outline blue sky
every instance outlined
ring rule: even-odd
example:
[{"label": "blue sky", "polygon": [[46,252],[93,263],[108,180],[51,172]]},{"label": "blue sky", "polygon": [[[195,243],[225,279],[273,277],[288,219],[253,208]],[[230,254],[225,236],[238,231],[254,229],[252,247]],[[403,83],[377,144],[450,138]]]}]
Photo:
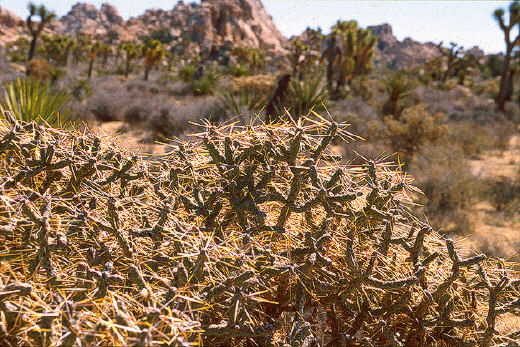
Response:
[{"label": "blue sky", "polygon": [[[363,27],[384,23],[392,24],[394,35],[400,40],[409,37],[422,42],[432,41],[436,43],[443,41],[447,44],[453,41],[467,48],[477,45],[489,53],[504,51],[503,35],[492,17],[493,10],[500,7],[507,8],[509,1],[347,1],[337,0],[333,1],[313,0],[263,0],[264,5],[279,29],[287,37],[300,33],[308,26],[313,28],[321,27],[325,33],[339,19],[347,20],[354,19]],[[99,8],[103,2],[109,2],[115,6],[123,18],[140,15],[146,8],[160,8],[168,10],[174,7],[175,0],[93,0],[89,2]],[[45,0],[41,2],[61,16],[67,13],[77,0]],[[0,5],[12,11],[24,19],[27,14],[27,1],[0,0]]]}]

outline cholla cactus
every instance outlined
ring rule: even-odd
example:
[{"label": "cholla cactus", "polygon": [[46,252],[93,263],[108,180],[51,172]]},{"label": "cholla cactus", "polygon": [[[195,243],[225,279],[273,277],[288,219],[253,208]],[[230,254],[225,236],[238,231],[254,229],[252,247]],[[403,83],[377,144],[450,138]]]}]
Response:
[{"label": "cholla cactus", "polygon": [[143,161],[138,157],[122,151],[92,135],[69,133],[30,123],[19,123],[6,113],[8,122],[0,124],[0,314],[0,345],[172,345],[347,346],[351,345],[394,346],[488,346],[517,339],[518,333],[507,335],[496,326],[497,316],[517,312],[520,281],[513,278],[509,264],[488,260],[481,254],[470,254],[409,215],[407,206],[415,190],[407,176],[389,164],[369,161],[358,167],[346,166],[326,148],[335,141],[354,139],[341,125],[315,116],[290,124],[239,128],[234,124],[216,128],[208,124],[195,142],[182,143],[158,161]]}]

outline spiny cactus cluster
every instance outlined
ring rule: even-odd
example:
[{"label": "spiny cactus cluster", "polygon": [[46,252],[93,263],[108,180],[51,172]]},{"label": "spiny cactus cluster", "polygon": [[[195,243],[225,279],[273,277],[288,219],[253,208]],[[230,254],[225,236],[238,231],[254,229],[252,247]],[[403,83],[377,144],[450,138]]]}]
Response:
[{"label": "spiny cactus cluster", "polygon": [[20,123],[6,115],[9,121],[0,125],[0,345],[138,345],[346,346],[350,345],[383,346],[487,346],[514,341],[518,335],[496,331],[497,316],[517,312],[520,283],[505,263],[488,261],[483,255],[469,255],[408,214],[410,196],[416,192],[407,176],[389,164],[368,161],[364,166],[346,166],[328,150],[332,142],[353,139],[343,126],[319,117],[300,119],[299,123],[240,128],[232,124],[220,127],[207,126],[197,141],[180,144],[158,161],[148,161],[124,152],[90,134],[57,130],[33,123]]}]

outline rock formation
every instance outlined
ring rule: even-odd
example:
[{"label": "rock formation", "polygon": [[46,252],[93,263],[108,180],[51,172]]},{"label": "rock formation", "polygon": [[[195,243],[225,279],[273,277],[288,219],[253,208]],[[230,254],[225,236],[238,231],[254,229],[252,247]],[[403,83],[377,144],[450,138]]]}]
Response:
[{"label": "rock formation", "polygon": [[172,10],[152,9],[148,10],[143,14],[125,22],[114,7],[108,4],[103,4],[99,10],[92,5],[84,3],[79,3],[73,6],[69,13],[60,19],[61,25],[54,26],[58,32],[74,36],[80,34],[86,34],[99,37],[107,37],[111,40],[128,40],[135,41],[139,38],[160,30],[166,30],[172,40],[166,44],[169,48],[178,45],[186,46],[190,43],[196,44],[199,49],[205,50],[231,42],[235,45],[242,45],[254,48],[261,48],[274,53],[283,52],[287,41],[279,31],[259,0],[204,0],[199,4],[188,4],[181,1],[176,4]]},{"label": "rock formation", "polygon": [[123,30],[124,21],[115,8],[111,4],[103,3],[99,11],[93,5],[86,3],[76,3],[67,14],[60,19],[61,27],[56,29],[62,33],[73,36],[84,34],[101,37],[105,37],[110,36],[110,39],[119,39],[119,34]]},{"label": "rock formation", "polygon": [[15,40],[22,31],[24,27],[24,21],[8,10],[0,6],[0,45],[4,45],[5,43],[10,41]]},{"label": "rock formation", "polygon": [[436,44],[430,42],[426,43],[422,43],[415,41],[410,38],[406,38],[401,42],[397,40],[393,34],[391,25],[386,23],[380,25],[368,27],[374,35],[378,37],[378,42],[374,61],[376,65],[388,67],[395,70],[403,68],[416,66],[424,63],[432,58],[441,56],[441,53]]},{"label": "rock formation", "polygon": [[260,48],[274,52],[283,52],[287,41],[279,31],[259,0],[203,0],[199,5],[186,4],[180,0],[171,11],[157,10],[147,10],[143,15],[130,19],[127,23],[127,30],[132,33],[148,33],[162,29],[168,30],[174,42],[183,40],[193,42],[206,49],[212,46],[220,46],[228,42],[253,48]]}]

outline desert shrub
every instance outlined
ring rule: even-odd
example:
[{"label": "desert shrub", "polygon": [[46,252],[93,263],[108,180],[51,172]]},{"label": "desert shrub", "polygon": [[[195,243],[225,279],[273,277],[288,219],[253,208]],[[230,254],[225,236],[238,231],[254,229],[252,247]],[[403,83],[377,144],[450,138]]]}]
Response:
[{"label": "desert shrub", "polygon": [[406,108],[399,119],[395,119],[390,116],[384,117],[385,131],[384,129],[385,138],[393,149],[395,151],[406,158],[410,158],[413,154],[423,147],[428,144],[433,143],[446,136],[446,128],[444,124],[445,117],[442,113],[432,114],[422,105]]},{"label": "desert shrub", "polygon": [[470,89],[477,95],[485,95],[489,97],[490,98],[494,99],[498,93],[499,87],[499,81],[496,79],[485,79],[485,80],[473,82],[469,84]]},{"label": "desert shrub", "polygon": [[479,156],[483,152],[489,150],[504,150],[508,147],[509,137],[513,134],[514,130],[513,124],[506,122],[494,122],[490,121],[485,124],[477,124],[472,121],[460,121],[458,122],[449,122],[447,125],[448,138],[459,145],[462,149],[466,157],[475,158]]},{"label": "desert shrub", "polygon": [[[126,64],[124,63],[120,63],[122,64],[118,64],[115,71],[115,74],[120,75],[125,75],[126,73]],[[128,67],[128,72],[129,74],[133,73],[137,73],[139,72],[137,66],[134,64],[129,64]]]},{"label": "desert shrub", "polygon": [[130,107],[126,109],[123,116],[123,120],[131,124],[136,124],[141,123],[147,119],[150,111],[146,109],[147,108],[143,106],[138,104]]},{"label": "desert shrub", "polygon": [[96,94],[89,98],[88,103],[89,110],[96,120],[103,122],[117,121],[122,119],[122,114],[125,102],[129,101],[120,99],[116,100],[113,93],[104,93],[102,94]]},{"label": "desert shrub", "polygon": [[225,108],[218,98],[214,97],[210,97],[202,101],[196,102],[188,100],[184,103],[179,105],[171,104],[167,107],[155,108],[150,112],[147,118],[147,128],[152,131],[154,138],[162,140],[174,138],[196,129],[195,123],[200,123],[205,119],[212,124],[218,124],[227,119],[227,114]]},{"label": "desert shrub", "polygon": [[190,87],[194,95],[198,96],[205,95],[209,95],[213,94],[218,78],[214,71],[208,71],[199,79],[193,79],[190,83]]},{"label": "desert shrub", "polygon": [[495,324],[507,314],[518,315],[519,281],[511,263],[490,260],[481,254],[471,254],[458,243],[443,237],[408,213],[409,195],[415,191],[406,175],[387,163],[370,161],[355,167],[339,164],[327,147],[337,137],[350,137],[338,124],[317,120],[305,121],[299,129],[286,125],[239,128],[206,126],[197,142],[182,142],[156,162],[120,150],[94,136],[18,124],[0,125],[1,151],[0,172],[7,194],[0,202],[2,225],[0,232],[0,291],[3,329],[0,342],[5,345],[203,345],[207,346],[276,345],[301,346],[305,345],[440,346],[469,345],[488,346],[512,342],[519,327],[513,325],[509,334]]},{"label": "desert shrub", "polygon": [[327,107],[328,111],[336,121],[343,123],[346,122],[351,125],[351,129],[357,134],[368,140],[369,139],[375,139],[379,137],[380,133],[374,133],[371,128],[367,126],[369,122],[374,121],[381,122],[380,119],[379,110],[373,106],[363,101],[361,97],[355,97],[342,100],[339,100]]},{"label": "desert shrub", "polygon": [[249,67],[245,65],[239,64],[232,64],[227,67],[227,73],[232,76],[237,77],[242,77],[251,75],[251,72]]},{"label": "desert shrub", "polygon": [[162,43],[163,44],[168,44],[172,42],[173,41],[173,37],[168,29],[169,28],[162,28],[151,32],[148,36],[145,36],[140,38],[143,42],[147,41],[156,40]]},{"label": "desert shrub", "polygon": [[14,41],[6,43],[5,48],[6,54],[8,58],[11,62],[27,62],[27,55],[29,50],[30,44],[29,40],[25,37],[21,36]]},{"label": "desert shrub", "polygon": [[276,86],[276,82],[274,77],[270,75],[254,75],[256,76],[251,76],[235,78],[232,80],[229,86],[229,91],[236,94],[237,93],[247,92],[248,93],[255,94],[270,95],[274,90]]},{"label": "desert shrub", "polygon": [[47,60],[43,59],[33,59],[26,64],[27,75],[33,79],[41,81],[46,81],[51,80],[53,67]]},{"label": "desert shrub", "polygon": [[18,78],[16,81],[4,83],[5,91],[3,99],[0,99],[0,112],[4,118],[6,110],[12,113],[17,119],[25,121],[35,121],[38,123],[46,122],[53,126],[60,126],[70,120],[70,96],[65,92],[52,87],[50,82],[42,82],[31,79],[24,79]]},{"label": "desert shrub", "polygon": [[185,65],[179,69],[179,76],[182,81],[187,82],[191,82],[196,71],[197,71],[198,67],[194,65],[188,64],[189,65]]},{"label": "desert shrub", "polygon": [[474,196],[475,189],[477,189],[475,179],[471,172],[471,168],[467,160],[464,156],[462,149],[453,144],[444,144],[423,147],[413,158],[409,166],[409,170],[416,178],[416,185],[422,190],[427,201],[425,204],[430,211],[442,211],[453,210],[466,207],[468,203]]},{"label": "desert shrub", "polygon": [[501,75],[503,71],[504,67],[504,57],[496,54],[491,54],[489,55],[488,55],[486,60],[482,68],[487,77],[496,77]]},{"label": "desert shrub", "polygon": [[350,87],[352,96],[356,97],[360,97],[364,101],[368,101],[372,98],[374,91],[373,93],[374,84],[377,84],[378,82],[374,80],[370,80],[365,76],[361,76],[358,78],[354,79],[351,83]]},{"label": "desert shrub", "polygon": [[77,100],[81,101],[85,100],[93,94],[93,91],[89,81],[87,80],[77,80],[70,86],[72,96],[74,96]]},{"label": "desert shrub", "polygon": [[520,182],[511,178],[502,176],[498,179],[488,179],[485,183],[488,188],[487,193],[487,197],[497,212],[501,212],[507,215],[517,214],[520,213]]}]

